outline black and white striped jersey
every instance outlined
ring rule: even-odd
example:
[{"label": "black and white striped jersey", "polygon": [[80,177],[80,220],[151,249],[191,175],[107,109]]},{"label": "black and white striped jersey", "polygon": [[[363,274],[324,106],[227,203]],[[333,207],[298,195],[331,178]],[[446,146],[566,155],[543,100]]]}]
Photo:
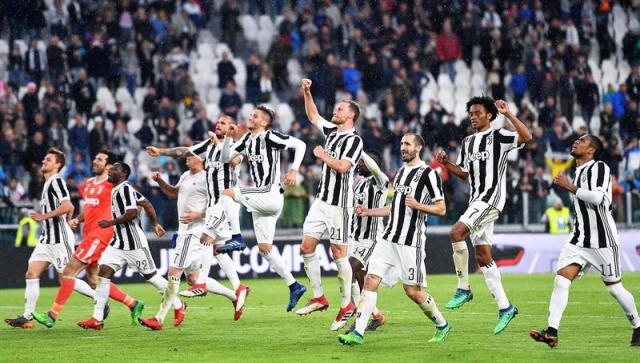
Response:
[{"label": "black and white striped jersey", "polygon": [[441,179],[439,173],[422,162],[414,166],[403,165],[397,172],[393,182],[394,195],[392,200],[391,211],[383,236],[386,241],[419,248],[423,248],[426,237],[426,213],[418,211],[406,206],[406,196],[412,196],[420,203],[427,204],[444,199]]},{"label": "black and white striped jersey", "polygon": [[[138,213],[137,218],[122,224],[114,225],[114,236],[110,244],[115,248],[123,250],[131,250],[143,248],[148,248],[148,243],[145,233],[141,227]],[[112,218],[115,219],[123,215],[129,210],[133,209],[138,210],[138,203],[144,200],[144,196],[138,192],[126,181],[124,181],[112,189]]]},{"label": "black and white striped jersey", "polygon": [[601,203],[597,206],[581,200],[574,196],[574,204],[575,218],[573,232],[570,243],[580,247],[591,248],[601,248],[617,246],[618,242],[618,237],[616,225],[610,210],[612,201],[612,183],[610,173],[610,167],[603,162],[592,160],[576,168],[574,179],[574,184],[579,188],[591,191],[600,191],[604,193],[604,197]]},{"label": "black and white striped jersey", "polygon": [[354,191],[352,187],[354,183],[354,174],[363,150],[363,143],[361,138],[354,129],[340,132],[337,131],[337,126],[321,117],[318,118],[317,126],[326,137],[324,149],[327,154],[332,158],[338,160],[347,160],[351,162],[352,166],[349,171],[343,174],[339,173],[325,164],[322,166],[322,173],[317,196],[321,200],[333,206],[346,207],[354,207]]},{"label": "black and white striped jersey", "polygon": [[475,201],[482,201],[501,211],[505,204],[506,192],[506,172],[508,159],[507,155],[512,149],[524,147],[518,145],[518,133],[502,129],[497,130],[490,128],[482,132],[478,132],[463,139],[457,162],[463,171],[469,173],[470,193],[469,204]]},{"label": "black and white striped jersey", "polygon": [[241,137],[237,142],[230,147],[230,158],[234,158],[238,155],[244,155],[249,164],[251,178],[254,183],[256,188],[263,189],[267,191],[271,189],[272,185],[279,185],[281,177],[280,164],[281,151],[285,149],[295,148],[295,141],[303,143],[299,140],[291,136],[285,135],[272,130],[266,130],[259,133],[253,138],[249,131]]},{"label": "black and white striped jersey", "polygon": [[[66,200],[70,200],[70,196],[65,182],[60,175],[56,175],[45,181],[43,188],[40,203],[41,214],[45,214],[51,212],[59,207],[62,202]],[[38,242],[45,244],[56,244],[65,241],[69,241],[69,235],[72,233],[66,219],[66,215],[59,216],[42,221],[42,233]]]},{"label": "black and white striped jersey", "polygon": [[234,166],[230,163],[225,163],[221,161],[222,143],[216,145],[208,139],[190,147],[189,150],[192,154],[204,160],[204,168],[206,172],[207,195],[207,208],[217,204],[222,191],[235,187],[239,176],[239,165]]},{"label": "black and white striped jersey", "polygon": [[[386,205],[387,193],[389,183],[386,177],[380,181],[373,176],[370,176],[359,180],[354,188],[355,205],[362,205],[367,209],[382,208]],[[352,216],[351,231],[353,240],[357,241],[364,240],[369,240],[373,241],[377,240],[378,234],[383,232],[384,225],[382,217],[362,217],[354,213]]]}]

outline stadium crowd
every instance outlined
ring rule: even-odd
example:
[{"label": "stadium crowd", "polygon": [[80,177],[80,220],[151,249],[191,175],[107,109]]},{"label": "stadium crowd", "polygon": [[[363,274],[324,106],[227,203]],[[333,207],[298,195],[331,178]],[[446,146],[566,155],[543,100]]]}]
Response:
[{"label": "stadium crowd", "polygon": [[[38,165],[51,145],[66,151],[69,161],[64,175],[77,205],[80,201],[78,188],[91,174],[91,159],[100,149],[107,147],[133,166],[131,179],[152,202],[168,229],[176,226],[176,211],[148,175],[160,170],[164,178],[175,184],[185,166],[169,158],[150,159],[143,150],[148,145],[172,147],[204,139],[221,111],[235,117],[242,128],[248,104],[271,103],[281,117],[275,127],[302,139],[309,145],[298,186],[287,190],[283,227],[299,227],[310,199],[315,193],[321,166],[311,153],[314,145],[323,143],[321,135],[306,119],[299,81],[302,75],[313,80],[313,92],[324,116],[329,118],[337,99],[355,98],[364,109],[359,128],[368,149],[383,153],[390,176],[400,166],[399,139],[408,131],[422,134],[430,148],[428,155],[442,148],[455,157],[464,136],[472,132],[463,106],[468,97],[479,92],[509,101],[521,119],[533,130],[534,140],[509,161],[507,200],[502,223],[522,223],[523,192],[529,193],[529,220],[536,223],[558,196],[568,205],[569,195],[550,187],[552,177],[572,167],[567,151],[574,139],[590,131],[601,136],[607,148],[602,157],[611,168],[615,186],[616,219],[623,220],[624,192],[631,192],[636,206],[640,206],[640,1],[574,0],[550,1],[397,1],[331,0],[263,1],[151,0],[143,1],[35,0],[0,1],[0,160],[0,178],[3,202],[10,205],[38,200],[43,181]],[[468,185],[441,169],[451,210],[463,210],[468,198]],[[458,217],[452,214],[439,223],[449,223]]]}]

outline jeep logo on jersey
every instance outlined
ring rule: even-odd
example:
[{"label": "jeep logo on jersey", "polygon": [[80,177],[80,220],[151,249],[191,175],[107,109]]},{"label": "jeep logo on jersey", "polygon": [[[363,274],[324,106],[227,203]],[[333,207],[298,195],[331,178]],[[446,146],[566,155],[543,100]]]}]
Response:
[{"label": "jeep logo on jersey", "polygon": [[406,195],[410,195],[411,194],[413,190],[412,186],[399,185],[395,185],[397,186],[394,186],[394,192],[399,193]]},{"label": "jeep logo on jersey", "polygon": [[479,152],[471,153],[469,156],[469,160],[473,162],[474,161],[478,160],[483,161],[489,158],[489,152],[487,151],[481,151],[483,152]]},{"label": "jeep logo on jersey", "polygon": [[223,163],[219,161],[209,161],[208,164],[209,167],[213,169],[217,169],[222,167]]},{"label": "jeep logo on jersey", "polygon": [[100,204],[100,200],[97,198],[85,198],[84,200],[86,205],[94,206],[94,207],[99,205]]},{"label": "jeep logo on jersey", "polygon": [[254,162],[263,162],[264,160],[264,156],[262,155],[250,155],[249,157],[249,161]]}]

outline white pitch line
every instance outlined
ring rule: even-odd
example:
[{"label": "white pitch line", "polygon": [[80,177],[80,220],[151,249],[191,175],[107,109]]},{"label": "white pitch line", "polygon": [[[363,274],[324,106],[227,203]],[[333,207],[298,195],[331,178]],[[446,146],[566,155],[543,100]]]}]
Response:
[{"label": "white pitch line", "polygon": [[534,270],[536,265],[539,258],[540,253],[538,252],[537,251],[532,262],[529,268],[528,273],[528,274],[532,274],[532,273]]}]

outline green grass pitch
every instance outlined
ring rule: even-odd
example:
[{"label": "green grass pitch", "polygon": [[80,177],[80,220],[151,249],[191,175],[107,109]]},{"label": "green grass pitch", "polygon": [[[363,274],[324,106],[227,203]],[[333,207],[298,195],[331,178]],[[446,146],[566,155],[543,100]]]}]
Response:
[{"label": "green grass pitch", "polygon": [[[269,279],[244,281],[252,288],[243,317],[237,323],[232,320],[232,305],[224,298],[212,295],[190,300],[186,320],[180,328],[174,328],[169,324],[163,331],[153,332],[139,326],[129,326],[129,311],[114,301],[104,331],[85,331],[76,326],[76,322],[90,317],[93,304],[86,298],[74,293],[54,328],[48,329],[39,325],[32,329],[14,329],[3,323],[0,329],[0,362],[30,361],[64,362],[75,361],[106,361],[123,362],[156,361],[312,362],[339,361],[396,362],[417,361],[430,362],[577,361],[638,362],[640,350],[628,347],[631,329],[619,306],[609,295],[597,275],[592,273],[572,285],[569,304],[562,322],[559,347],[553,349],[532,341],[528,334],[529,328],[542,328],[546,326],[548,302],[553,282],[553,275],[504,275],[503,282],[508,295],[521,313],[502,334],[495,336],[493,330],[497,317],[496,307],[479,273],[471,277],[475,299],[458,311],[443,311],[453,328],[445,344],[427,344],[435,327],[404,294],[401,285],[379,292],[379,308],[387,315],[388,323],[378,331],[366,335],[364,345],[355,347],[342,346],[337,342],[336,333],[328,330],[339,303],[336,277],[323,278],[324,285],[331,306],[328,312],[301,317],[285,312],[289,291],[281,280]],[[144,317],[154,316],[159,305],[160,297],[149,283],[121,285],[123,290],[146,301]],[[456,279],[453,275],[429,276],[429,289],[439,306],[443,307],[455,289]],[[0,310],[3,317],[12,317],[22,312],[23,289],[0,290]],[[640,273],[626,273],[624,282],[627,288],[640,300]],[[50,306],[56,290],[52,288],[42,288],[37,311],[46,311]],[[168,322],[173,320],[170,312]]]}]

